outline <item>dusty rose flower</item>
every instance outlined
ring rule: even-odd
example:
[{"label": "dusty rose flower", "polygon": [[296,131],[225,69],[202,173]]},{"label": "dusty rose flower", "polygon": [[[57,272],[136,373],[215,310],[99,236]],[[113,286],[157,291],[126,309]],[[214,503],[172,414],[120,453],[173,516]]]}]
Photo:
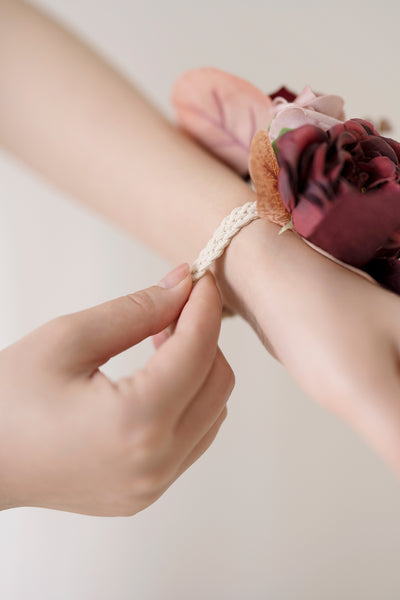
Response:
[{"label": "dusty rose flower", "polygon": [[[393,281],[389,281],[386,275],[398,280],[400,293],[400,264],[396,258],[400,242],[400,144],[389,138],[381,137],[369,122],[358,119],[352,119],[335,126],[326,132],[312,125],[306,125],[282,135],[276,142],[279,167],[278,186],[282,202],[291,215],[294,228],[303,237],[342,261],[357,267],[362,267],[381,283],[395,289]],[[379,272],[383,273],[383,266],[388,272],[379,277]],[[391,263],[375,261],[386,261],[390,259]]]},{"label": "dusty rose flower", "polygon": [[281,88],[282,96],[278,96],[279,92],[272,95],[272,102],[273,118],[270,125],[269,132],[269,136],[272,143],[279,135],[282,129],[294,129],[306,124],[311,124],[317,126],[325,131],[337,124],[344,121],[345,116],[343,109],[344,101],[340,96],[334,95],[318,95],[313,92],[309,86],[306,86],[300,94],[292,100],[288,100],[291,96],[289,90]]}]

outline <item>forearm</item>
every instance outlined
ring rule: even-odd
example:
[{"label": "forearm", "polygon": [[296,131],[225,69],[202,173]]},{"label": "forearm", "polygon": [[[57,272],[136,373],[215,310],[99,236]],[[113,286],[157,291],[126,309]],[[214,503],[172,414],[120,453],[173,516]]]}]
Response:
[{"label": "forearm", "polygon": [[[27,5],[15,0],[0,0],[0,73],[2,93],[0,97],[0,143],[73,197],[87,204],[130,232],[154,249],[173,261],[193,260],[223,218],[236,206],[255,199],[255,193],[233,171],[211,156],[171,124],[118,73],[90,49],[59,26]],[[224,258],[218,261],[214,268],[226,304],[241,313],[257,327],[267,346],[265,322],[260,331],[259,322],[273,298],[266,298],[265,281],[271,281],[271,296],[275,294],[282,270],[279,266],[286,244],[297,244],[296,251],[309,260],[313,252],[298,240],[288,240],[293,235],[277,236],[278,226],[258,220],[245,228],[233,241]],[[262,292],[256,293],[257,281],[263,286]]]},{"label": "forearm", "polygon": [[[214,159],[170,124],[124,79],[87,47],[46,18],[16,0],[0,0],[0,143],[69,194],[100,212],[173,261],[193,260],[225,215],[236,206],[255,199],[253,191],[232,171]],[[214,269],[225,304],[241,314],[251,323],[268,349],[284,364],[307,393],[346,419],[400,472],[400,425],[398,363],[400,332],[398,328],[398,298],[359,277],[313,250],[291,231],[279,236],[277,226],[259,219],[244,228],[234,239]]]},{"label": "forearm", "polygon": [[83,43],[31,7],[14,0],[0,2],[0,77],[2,93],[0,97],[0,143],[69,194],[92,207],[174,261],[193,259],[223,216],[236,206],[252,198],[253,194],[246,184],[228,168],[211,157],[171,124],[125,79]]}]

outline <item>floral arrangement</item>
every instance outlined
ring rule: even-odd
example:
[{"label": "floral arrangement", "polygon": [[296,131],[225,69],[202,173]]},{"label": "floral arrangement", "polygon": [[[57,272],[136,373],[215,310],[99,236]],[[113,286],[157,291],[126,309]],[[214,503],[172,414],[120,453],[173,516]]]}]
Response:
[{"label": "floral arrangement", "polygon": [[309,243],[333,259],[362,270],[383,286],[400,294],[400,143],[379,133],[371,122],[361,119],[345,119],[341,96],[314,93],[308,85],[298,96],[284,87],[269,96],[243,79],[216,69],[203,68],[190,71],[179,78],[174,88],[173,101],[181,126],[210,151],[246,178],[249,173],[257,195],[257,215],[283,226],[281,231],[291,228]]}]

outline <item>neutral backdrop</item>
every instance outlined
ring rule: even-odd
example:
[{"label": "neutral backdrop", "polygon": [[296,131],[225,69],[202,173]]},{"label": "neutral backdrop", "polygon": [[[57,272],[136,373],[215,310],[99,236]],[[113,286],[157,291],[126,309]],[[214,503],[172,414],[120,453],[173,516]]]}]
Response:
[{"label": "neutral backdrop", "polygon": [[[97,518],[39,509],[17,509],[0,513],[0,597],[5,600],[190,600],[294,599],[298,600],[399,599],[400,587],[400,487],[394,476],[349,428],[314,404],[267,353],[246,323],[236,318],[225,321],[220,344],[236,372],[237,384],[229,403],[229,416],[212,448],[155,504],[132,518]],[[396,1],[318,1],[255,2],[204,0],[200,3],[156,0],[141,2],[134,0],[38,0],[37,4],[47,8],[95,46],[142,89],[164,111],[172,118],[169,97],[173,82],[184,70],[199,66],[215,66],[243,76],[268,93],[284,83],[299,91],[307,82],[318,90],[344,95],[348,116],[389,117],[399,132],[399,78],[398,73],[400,4]],[[54,316],[86,307],[157,282],[171,266],[161,257],[62,194],[3,152],[0,156],[0,344],[2,348]],[[111,361],[106,371],[115,378],[142,364],[153,350],[149,341]]]}]

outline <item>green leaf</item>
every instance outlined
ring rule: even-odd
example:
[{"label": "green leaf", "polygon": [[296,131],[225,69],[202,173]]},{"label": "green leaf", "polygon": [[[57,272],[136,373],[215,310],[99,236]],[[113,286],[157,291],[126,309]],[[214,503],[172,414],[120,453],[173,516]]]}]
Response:
[{"label": "green leaf", "polygon": [[292,219],[292,217],[291,215],[290,221],[281,228],[278,233],[280,235],[286,231],[287,230],[292,229],[293,231],[294,227]]},{"label": "green leaf", "polygon": [[279,137],[288,132],[294,130],[291,128],[282,128],[279,133],[276,139],[273,141],[272,146],[275,153],[276,156],[277,154],[277,150],[276,143],[279,138]]}]

